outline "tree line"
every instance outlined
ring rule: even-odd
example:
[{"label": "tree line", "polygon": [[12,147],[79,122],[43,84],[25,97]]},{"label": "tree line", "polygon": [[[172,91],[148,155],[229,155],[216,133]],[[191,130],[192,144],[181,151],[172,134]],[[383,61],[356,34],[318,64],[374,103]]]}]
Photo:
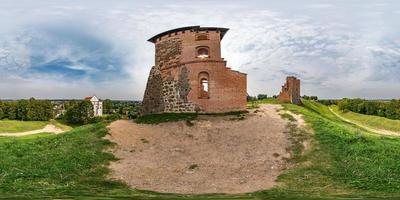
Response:
[{"label": "tree line", "polygon": [[25,121],[47,121],[53,118],[54,114],[53,109],[53,105],[50,101],[46,100],[37,100],[33,98],[27,100],[22,100],[6,102],[0,101],[0,119],[20,120]]},{"label": "tree line", "polygon": [[370,115],[374,115],[384,117],[391,119],[396,119],[396,120],[400,119],[400,100],[392,100],[387,102],[385,101],[374,101],[362,99],[350,99],[344,98],[338,102],[338,106],[340,110],[345,111],[350,111],[362,114]]}]

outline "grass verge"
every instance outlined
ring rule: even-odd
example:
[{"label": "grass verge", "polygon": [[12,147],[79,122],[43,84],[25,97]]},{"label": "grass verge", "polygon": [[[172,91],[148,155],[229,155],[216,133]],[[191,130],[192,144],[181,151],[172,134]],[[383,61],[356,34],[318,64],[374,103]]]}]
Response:
[{"label": "grass verge", "polygon": [[291,190],[315,193],[346,194],[382,194],[389,195],[394,194],[398,195],[400,190],[400,138],[378,136],[372,135],[353,126],[343,122],[332,114],[327,107],[312,101],[303,101],[304,107],[292,105],[283,105],[290,111],[303,114],[306,121],[314,129],[313,150],[304,155],[303,162],[298,164],[298,167],[287,171],[279,178],[287,187],[286,189]]},{"label": "grass verge", "polygon": [[44,128],[50,122],[42,121],[28,121],[8,120],[0,120],[0,133],[13,133],[29,131],[40,129]]},{"label": "grass verge", "polygon": [[194,113],[164,113],[162,114],[154,114],[142,116],[136,119],[135,121],[136,123],[151,124],[157,124],[167,122],[180,121],[184,120],[191,121],[189,120],[194,120],[197,118],[198,114]]},{"label": "grass verge", "polygon": [[259,108],[259,105],[262,104],[280,104],[279,100],[276,98],[270,98],[272,97],[260,100],[252,100],[247,102],[247,108],[250,109],[254,109]]},{"label": "grass verge", "polygon": [[333,111],[346,119],[353,121],[360,124],[371,128],[387,130],[396,132],[400,132],[400,120],[394,120],[382,117],[377,116],[367,115],[351,112],[352,111],[343,112],[338,109],[338,106],[331,106],[331,107]]}]

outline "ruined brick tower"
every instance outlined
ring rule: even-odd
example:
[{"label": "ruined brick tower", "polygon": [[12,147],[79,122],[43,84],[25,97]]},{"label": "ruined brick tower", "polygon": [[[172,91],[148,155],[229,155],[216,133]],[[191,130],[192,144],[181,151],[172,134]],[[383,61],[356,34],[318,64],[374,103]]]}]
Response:
[{"label": "ruined brick tower", "polygon": [[285,102],[289,102],[295,104],[301,104],[300,87],[300,80],[293,76],[289,76],[286,78],[286,82],[282,87],[282,89],[278,97],[279,100]]},{"label": "ruined brick tower", "polygon": [[141,115],[168,112],[198,112],[211,113],[237,111],[246,110],[247,80],[246,74],[232,70],[226,66],[226,62],[221,56],[221,51],[220,47],[222,39],[228,30],[227,28],[209,27],[191,26],[170,30],[156,35],[148,40],[155,44],[155,65],[151,69],[146,88],[141,108]]}]

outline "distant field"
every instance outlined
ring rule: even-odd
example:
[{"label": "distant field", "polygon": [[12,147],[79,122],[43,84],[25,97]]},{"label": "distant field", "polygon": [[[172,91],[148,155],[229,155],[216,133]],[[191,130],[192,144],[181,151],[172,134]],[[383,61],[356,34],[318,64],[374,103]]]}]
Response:
[{"label": "distant field", "polygon": [[349,111],[347,112],[343,112],[338,109],[338,106],[331,106],[334,112],[347,119],[355,122],[368,127],[378,129],[382,129],[396,132],[400,132],[400,120],[392,120],[387,118],[376,116],[360,114]]},{"label": "distant field", "polygon": [[12,133],[30,131],[44,128],[50,122],[40,121],[27,121],[9,120],[0,120],[0,133]]}]

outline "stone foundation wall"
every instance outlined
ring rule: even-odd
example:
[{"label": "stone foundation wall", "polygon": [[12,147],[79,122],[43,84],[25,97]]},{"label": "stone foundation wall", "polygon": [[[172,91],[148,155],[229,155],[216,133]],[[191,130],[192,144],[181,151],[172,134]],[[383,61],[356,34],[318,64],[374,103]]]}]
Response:
[{"label": "stone foundation wall", "polygon": [[141,114],[143,115],[160,113],[165,112],[195,112],[200,110],[198,106],[188,100],[188,95],[191,90],[188,77],[189,70],[185,66],[181,66],[179,75],[176,81],[173,77],[169,77],[167,81],[164,79],[161,72],[159,68],[153,67],[150,73],[145,92],[144,99],[141,106]]},{"label": "stone foundation wall", "polygon": [[163,89],[164,103],[165,107],[164,108],[164,112],[195,112],[197,111],[197,107],[196,105],[192,103],[187,101],[187,97],[182,95],[179,91],[182,90],[180,86],[179,81],[167,81],[163,83]]},{"label": "stone foundation wall", "polygon": [[140,113],[145,114],[152,114],[159,113],[164,111],[164,100],[162,92],[163,92],[163,81],[161,73],[159,67],[153,66],[150,72],[146,87],[145,92],[140,111]]}]

